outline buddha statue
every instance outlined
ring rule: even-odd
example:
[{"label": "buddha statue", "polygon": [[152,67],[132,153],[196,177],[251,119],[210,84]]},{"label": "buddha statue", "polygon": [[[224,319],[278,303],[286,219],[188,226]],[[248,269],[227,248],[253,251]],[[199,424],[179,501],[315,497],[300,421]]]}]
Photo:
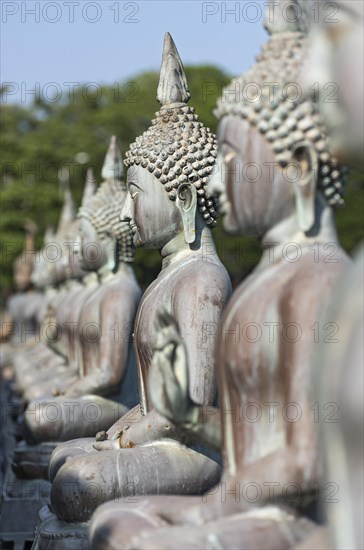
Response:
[{"label": "buddha statue", "polygon": [[35,286],[48,289],[46,302],[39,313],[38,322],[40,327],[40,336],[31,350],[20,351],[14,359],[15,383],[17,390],[21,395],[27,389],[34,378],[34,374],[50,365],[56,366],[66,364],[66,354],[64,350],[57,348],[57,341],[54,339],[53,348],[47,344],[51,343],[46,341],[48,330],[44,330],[43,324],[46,316],[50,316],[51,311],[57,311],[59,305],[68,293],[65,283],[68,276],[63,259],[62,249],[63,235],[67,233],[75,217],[75,207],[71,192],[68,186],[64,193],[64,201],[56,233],[51,235],[47,231],[43,249],[36,253],[34,268],[32,276]]},{"label": "buddha statue", "polygon": [[[46,314],[48,304],[51,298],[55,296],[57,292],[56,286],[55,285],[49,276],[49,270],[46,269],[47,266],[46,261],[46,255],[43,256],[45,249],[36,251],[34,268],[31,275],[31,279],[33,286],[45,295],[45,299],[37,313],[37,322],[40,327]],[[54,241],[55,237],[54,229],[52,225],[48,225],[43,238],[44,248],[48,247],[48,245]]]},{"label": "buddha statue", "polygon": [[[12,342],[22,343],[22,336],[26,331],[33,335],[33,341],[36,337],[37,332],[36,321],[36,312],[42,299],[42,295],[34,289],[31,279],[31,275],[34,268],[35,254],[35,237],[37,230],[36,224],[30,220],[27,220],[24,225],[25,233],[25,239],[24,248],[22,254],[16,258],[13,265],[14,283],[17,292],[8,299],[7,310],[14,324],[12,332]],[[28,343],[32,340],[29,338]]]},{"label": "buddha statue", "polygon": [[[4,315],[1,325],[0,334],[0,339],[3,344],[1,348],[1,363],[4,369],[6,367],[6,378],[11,379],[13,372],[13,362],[15,355],[26,349],[27,353],[32,348],[39,334],[39,328],[37,325],[37,313],[41,308],[44,301],[42,292],[39,292],[32,283],[31,276],[35,266],[35,235],[37,231],[37,225],[29,219],[24,222],[25,239],[22,253],[17,257],[13,263],[13,273],[15,292],[8,298]],[[5,376],[5,369],[2,374]],[[28,334],[28,338],[24,337]]]},{"label": "buddha statue", "polygon": [[[18,442],[21,435],[19,431],[21,419],[24,413],[24,402],[27,398],[28,385],[39,388],[40,371],[47,370],[48,383],[66,365],[66,357],[61,355],[45,344],[43,328],[38,324],[33,331],[23,331],[22,336],[23,341],[13,359],[14,374],[16,387],[22,398],[17,401],[18,406],[14,407],[14,397],[11,393],[5,396],[1,435],[5,457],[4,482],[2,489],[2,503],[0,523],[0,539],[8,542],[10,538],[15,545],[23,547],[26,540],[30,539],[35,526],[38,510],[49,501],[50,484],[46,479],[48,461],[54,446],[50,445],[36,446],[27,445],[24,440]],[[46,307],[51,304],[55,306],[57,297],[65,298],[67,294],[65,281],[69,271],[64,261],[63,242],[73,238],[71,228],[74,223],[73,201],[69,190],[67,190],[56,239],[52,247],[49,232],[45,241],[45,249],[35,259],[32,276],[35,286],[42,288],[57,285],[59,290],[51,289],[43,295],[45,300],[36,312],[39,322]],[[31,348],[25,341],[33,341]]]},{"label": "buddha statue", "polygon": [[[52,396],[54,386],[59,379],[68,380],[70,384],[77,375],[78,340],[73,336],[73,328],[83,303],[94,289],[97,284],[97,278],[93,277],[89,281],[73,250],[77,237],[79,222],[75,217],[75,208],[70,190],[66,189],[66,206],[62,212],[58,234],[57,250],[60,260],[54,263],[54,278],[58,281],[65,279],[60,293],[49,303],[41,331],[44,340],[53,353],[49,358],[50,362],[40,357],[36,364],[32,363],[27,375],[23,373],[22,382],[25,386],[23,397],[26,402],[48,396]],[[88,172],[84,189],[83,202],[95,191],[95,181],[92,173]]]},{"label": "buddha statue", "polygon": [[341,280],[332,296],[332,303],[324,321],[333,322],[342,330],[342,337],[335,348],[321,344],[315,363],[314,381],[317,389],[316,398],[319,403],[329,403],[335,407],[338,412],[338,421],[320,424],[320,448],[325,469],[325,482],[335,495],[325,500],[325,510],[328,521],[325,531],[317,529],[313,534],[323,547],[336,549],[351,548],[357,550],[362,549],[364,540],[362,518],[364,509],[363,488],[364,479],[363,470],[363,430],[362,421],[364,410],[363,383],[363,342],[364,318],[362,305],[364,296],[363,282],[364,278],[364,248],[362,243],[355,257],[355,264]]},{"label": "buddha statue", "polygon": [[[339,245],[332,210],[343,203],[344,172],[331,150],[324,123],[312,98],[293,93],[289,86],[298,81],[308,50],[308,5],[298,0],[294,3],[307,15],[294,23],[283,17],[268,18],[266,26],[271,35],[253,67],[226,88],[217,106],[219,151],[217,163],[219,169],[209,183],[209,192],[218,196],[226,231],[233,234],[254,235],[260,239],[263,252],[259,264],[234,293],[223,315],[216,351],[216,364],[220,405],[219,411],[201,407],[186,393],[190,359],[179,336],[178,322],[166,321],[166,313],[159,313],[164,331],[153,356],[148,387],[155,407],[187,433],[212,447],[222,447],[224,474],[221,482],[201,497],[163,496],[140,496],[137,503],[106,503],[97,510],[91,523],[91,547],[100,549],[143,548],[179,548],[183,539],[183,548],[293,548],[315,531],[317,488],[322,478],[322,468],[318,458],[317,428],[313,408],[315,399],[311,379],[311,366],[317,340],[335,346],[335,326],[320,323],[333,288],[351,262]],[[260,92],[254,102],[246,94],[246,89],[252,82]]]},{"label": "buddha statue", "polygon": [[[343,277],[333,293],[329,310],[326,315],[325,322],[334,322],[340,328],[341,336],[334,347],[321,344],[314,362],[314,382],[317,389],[316,400],[321,403],[334,403],[339,412],[339,422],[320,424],[320,440],[325,469],[325,480],[336,493],[334,497],[325,501],[325,509],[328,520],[326,528],[317,529],[301,549],[317,547],[340,549],[345,548],[361,549],[364,545],[362,524],[363,505],[363,433],[362,424],[364,399],[363,394],[363,284],[364,248],[362,242],[355,255],[355,264]],[[319,82],[320,111],[328,128],[336,154],[350,165],[362,171],[364,162],[363,103],[364,65],[363,60],[363,28],[364,8],[362,2],[350,0],[336,2],[337,13],[334,21],[316,21],[311,36],[311,53],[307,65],[307,76],[304,83]],[[336,83],[338,100],[329,105],[324,100],[326,82]],[[322,9],[325,3],[319,2]]]},{"label": "buddha statue", "polygon": [[[148,391],[147,380],[156,339],[157,307],[163,304],[177,321],[189,358],[189,396],[200,405],[213,405],[216,397],[216,386],[214,374],[214,349],[216,334],[213,328],[218,326],[222,312],[231,292],[230,280],[216,253],[210,230],[215,224],[217,215],[214,199],[207,196],[207,183],[215,165],[216,155],[215,136],[199,120],[193,108],[187,106],[189,95],[183,66],[171,36],[166,33],[157,98],[162,106],[151,126],[131,147],[126,156],[128,194],[121,212],[121,219],[130,223],[135,245],[160,250],[163,259],[161,272],[142,297],[136,317],[134,333],[140,404],[112,426],[108,433],[85,445],[77,457],[71,450],[82,445],[82,439],[67,443],[55,450],[50,465],[52,514],[45,516],[38,530],[38,544],[50,545],[66,536],[68,545],[73,537],[81,537],[81,527],[61,522],[85,522],[99,504],[106,501],[135,494],[200,494],[206,484],[217,483],[221,471],[217,456],[201,445],[195,445],[176,430],[173,424],[155,411]],[[91,478],[98,495],[89,495]]]},{"label": "buddha statue", "polygon": [[[122,161],[116,138],[112,137],[102,172],[104,180],[97,192],[84,202],[78,213],[80,238],[79,254],[82,267],[89,271],[98,273],[99,285],[84,299],[78,315],[66,318],[76,326],[80,346],[77,376],[74,380],[58,380],[53,386],[54,398],[35,403],[31,402],[25,416],[26,437],[34,442],[51,441],[66,441],[76,437],[93,436],[99,431],[108,429],[118,416],[137,403],[135,371],[131,339],[135,316],[141,293],[131,265],[134,259],[132,237],[129,225],[120,221],[120,210],[126,198],[126,188],[122,180]],[[85,423],[85,412],[94,408],[100,410],[100,416]],[[56,422],[45,412],[52,406],[57,407],[59,414]],[[110,328],[118,326],[120,333],[118,341]],[[119,400],[114,402],[100,396],[114,397]],[[80,301],[79,294],[72,300],[78,299],[74,309]],[[90,331],[97,330],[96,338]]]},{"label": "buddha statue", "polygon": [[[16,357],[16,385],[20,393],[23,405],[18,421],[23,438],[16,447],[12,459],[12,465],[14,472],[18,477],[30,479],[46,479],[49,459],[55,443],[44,445],[33,445],[42,442],[34,439],[27,428],[26,420],[30,414],[36,415],[41,406],[41,398],[52,397],[53,385],[67,382],[71,383],[77,377],[77,366],[72,360],[72,349],[77,344],[66,334],[67,323],[72,320],[72,314],[78,310],[82,303],[93,290],[98,281],[91,284],[85,282],[85,272],[81,267],[77,257],[74,262],[72,246],[76,240],[79,221],[75,219],[75,207],[69,187],[65,190],[65,200],[55,241],[44,251],[43,259],[45,263],[54,258],[56,262],[50,262],[49,277],[60,285],[59,291],[51,296],[47,306],[46,314],[41,326],[40,335],[42,339],[37,342],[29,354]],[[92,174],[88,172],[83,198],[83,202],[95,191],[95,181]],[[49,407],[45,414],[46,419],[54,424],[54,410]]]}]

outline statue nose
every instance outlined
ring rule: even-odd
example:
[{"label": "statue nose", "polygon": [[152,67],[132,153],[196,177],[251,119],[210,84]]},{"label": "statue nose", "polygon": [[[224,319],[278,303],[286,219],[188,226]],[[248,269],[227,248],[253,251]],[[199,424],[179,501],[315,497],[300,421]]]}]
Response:
[{"label": "statue nose", "polygon": [[132,201],[129,192],[128,192],[120,213],[120,218],[119,218],[121,222],[130,222],[132,219],[132,215],[131,206]]}]

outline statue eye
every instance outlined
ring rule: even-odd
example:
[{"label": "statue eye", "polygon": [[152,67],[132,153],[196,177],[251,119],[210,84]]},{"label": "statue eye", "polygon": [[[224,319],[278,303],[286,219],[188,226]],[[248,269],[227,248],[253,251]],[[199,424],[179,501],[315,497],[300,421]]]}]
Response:
[{"label": "statue eye", "polygon": [[139,193],[140,192],[136,191],[132,193],[131,192],[131,197],[133,201],[135,198]]}]

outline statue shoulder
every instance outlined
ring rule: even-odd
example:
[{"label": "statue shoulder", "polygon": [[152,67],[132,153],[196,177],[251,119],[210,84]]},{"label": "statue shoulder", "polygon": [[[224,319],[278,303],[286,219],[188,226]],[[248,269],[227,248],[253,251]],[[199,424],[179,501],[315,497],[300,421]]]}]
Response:
[{"label": "statue shoulder", "polygon": [[305,308],[315,304],[319,307],[324,303],[331,290],[335,287],[342,276],[349,268],[353,262],[343,249],[336,243],[324,243],[316,247],[310,247],[296,263],[289,279],[282,289],[281,298],[281,302],[294,309],[301,307]]},{"label": "statue shoulder", "polygon": [[230,295],[232,291],[231,281],[228,273],[224,265],[222,264],[217,255],[205,257],[203,254],[194,259],[196,260],[187,263],[183,271],[183,280],[182,284],[187,287],[192,285],[197,289],[202,290],[206,288],[225,289]]}]

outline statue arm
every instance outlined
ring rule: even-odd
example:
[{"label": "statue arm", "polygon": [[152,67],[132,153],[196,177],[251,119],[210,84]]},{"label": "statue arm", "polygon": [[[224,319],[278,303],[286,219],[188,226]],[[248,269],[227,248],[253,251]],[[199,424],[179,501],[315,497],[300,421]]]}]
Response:
[{"label": "statue arm", "polygon": [[196,440],[215,450],[219,450],[221,442],[221,431],[219,410],[211,405],[199,405],[192,400],[189,394],[189,375],[186,345],[179,332],[178,326],[172,316],[162,308],[157,314],[157,333],[155,346],[149,378],[149,389],[152,401],[156,410],[178,427],[182,438]]},{"label": "statue arm", "polygon": [[[285,445],[266,456],[257,460],[245,468],[242,476],[240,472],[240,482],[247,482],[252,479],[256,480],[263,489],[262,501],[269,498],[269,481],[278,482],[281,489],[287,484],[296,483],[303,493],[311,490],[320,477],[320,467],[318,457],[317,425],[314,419],[311,382],[312,372],[312,357],[316,350],[311,327],[319,321],[324,310],[327,291],[326,282],[320,273],[311,272],[308,276],[296,277],[286,289],[279,305],[281,325],[286,328],[285,337],[281,336],[281,356],[279,366],[279,376],[282,386],[282,406],[277,415],[283,415],[285,435]],[[291,333],[287,328],[291,326]]]},{"label": "statue arm", "polygon": [[312,390],[310,381],[312,376],[312,357],[315,352],[314,334],[310,328],[320,320],[325,306],[325,295],[327,291],[319,274],[310,273],[308,277],[295,278],[285,291],[279,306],[281,325],[286,328],[285,337],[281,336],[280,350],[279,375],[282,386],[282,406],[276,415],[283,415],[285,435],[285,445],[266,456],[257,460],[245,468],[240,480],[243,483],[253,479],[259,483],[263,490],[262,501],[269,498],[269,482],[272,481],[279,484],[278,489],[290,483],[298,484],[302,493],[309,492],[320,479],[320,467],[318,457],[317,426],[312,408]]},{"label": "statue arm", "polygon": [[205,405],[199,405],[191,403],[188,418],[180,426],[181,431],[188,437],[195,441],[197,441],[216,451],[220,451],[222,442],[221,431],[221,419],[220,410],[216,407]]}]

